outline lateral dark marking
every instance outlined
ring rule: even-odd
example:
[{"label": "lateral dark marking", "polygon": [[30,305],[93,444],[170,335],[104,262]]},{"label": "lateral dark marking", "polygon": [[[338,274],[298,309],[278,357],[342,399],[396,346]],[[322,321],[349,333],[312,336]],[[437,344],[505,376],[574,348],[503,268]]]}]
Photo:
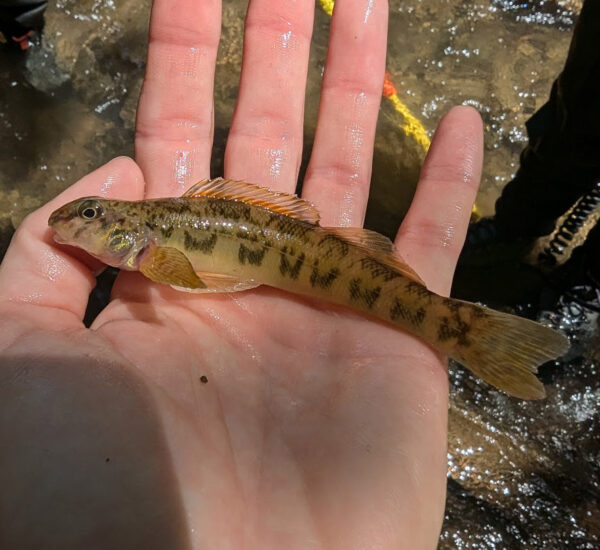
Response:
[{"label": "lateral dark marking", "polygon": [[[304,263],[305,257],[305,253],[300,253],[297,257],[295,256],[293,248],[289,248],[285,246],[281,249],[280,264],[280,271],[281,275],[286,276],[286,275],[295,280],[299,277],[300,272]],[[295,257],[296,261],[292,264],[287,256]]]},{"label": "lateral dark marking", "polygon": [[236,201],[221,199],[210,198],[206,202],[208,210],[216,217],[223,218],[238,222],[241,218],[246,221],[250,220],[251,216],[251,207],[241,201]]},{"label": "lateral dark marking", "polygon": [[255,232],[246,230],[239,228],[238,228],[235,234],[236,237],[250,242],[258,242],[259,238],[258,234]]},{"label": "lateral dark marking", "polygon": [[310,235],[313,230],[315,226],[306,222],[299,221],[295,221],[292,223],[290,223],[290,233],[303,242],[303,244],[308,244],[310,240]]},{"label": "lateral dark marking", "polygon": [[184,246],[186,250],[197,250],[202,252],[208,254],[212,253],[217,241],[217,234],[213,233],[208,237],[203,239],[199,239],[194,237],[185,229],[184,236]]},{"label": "lateral dark marking", "polygon": [[[174,228],[173,226],[166,227],[164,226],[160,226],[159,229],[162,236],[167,239],[170,238],[173,232]],[[215,236],[216,238],[216,233]]]},{"label": "lateral dark marking", "polygon": [[431,295],[430,291],[421,284],[417,282],[413,281],[409,281],[406,285],[405,292],[410,295],[415,295],[422,298],[430,298],[431,300]]},{"label": "lateral dark marking", "polygon": [[330,234],[325,234],[319,241],[317,245],[319,249],[321,257],[327,258],[333,255],[340,257],[344,257],[348,255],[350,248],[349,243],[336,235]]},{"label": "lateral dark marking", "polygon": [[396,321],[400,319],[407,321],[413,325],[420,326],[423,322],[426,316],[426,311],[422,306],[415,311],[414,311],[401,302],[398,298],[395,298],[392,306],[390,309],[389,314],[391,321]]},{"label": "lateral dark marking", "polygon": [[310,279],[310,283],[312,287],[329,288],[335,280],[336,280],[340,273],[339,269],[335,268],[330,269],[327,273],[321,273],[316,265],[314,264]]},{"label": "lateral dark marking", "polygon": [[265,246],[257,250],[252,249],[248,247],[241,243],[238,252],[238,259],[241,264],[245,264],[246,262],[252,265],[261,265],[263,261],[268,248]]},{"label": "lateral dark marking", "polygon": [[445,317],[442,318],[439,324],[437,337],[440,342],[445,342],[452,339],[456,339],[459,346],[464,347],[468,347],[472,344],[468,336],[471,329],[469,324],[461,320],[457,316],[453,316],[453,318]]},{"label": "lateral dark marking", "polygon": [[352,301],[358,301],[363,302],[371,309],[379,297],[381,292],[381,287],[376,287],[372,289],[368,289],[362,286],[361,287],[362,280],[357,278],[350,280],[349,287],[349,294]]},{"label": "lateral dark marking", "polygon": [[360,260],[361,268],[368,270],[373,278],[382,278],[384,282],[386,282],[403,276],[401,274],[389,266],[374,258],[369,257],[365,257]]}]

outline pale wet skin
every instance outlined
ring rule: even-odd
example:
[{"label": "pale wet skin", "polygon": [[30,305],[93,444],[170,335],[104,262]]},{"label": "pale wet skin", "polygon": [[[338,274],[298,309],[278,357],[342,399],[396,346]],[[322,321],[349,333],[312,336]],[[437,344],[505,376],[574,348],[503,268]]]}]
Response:
[{"label": "pale wet skin", "polygon": [[[598,358],[598,343],[592,334],[584,339],[582,355],[560,369],[548,367],[542,374],[550,396],[545,402],[526,405],[484,388],[459,367],[451,368],[451,388],[448,463],[450,484],[440,548],[595,548],[599,537],[597,499],[599,478],[597,446],[599,386],[595,362]],[[144,64],[148,2],[105,3],[65,1],[48,9],[48,41],[44,49],[32,53],[24,70],[13,55],[0,58],[0,129],[3,146],[0,155],[0,230],[5,236],[25,215],[99,164],[119,153],[132,154],[133,118]],[[467,102],[481,110],[486,126],[486,159],[480,203],[484,212],[490,212],[493,201],[516,167],[525,136],[523,123],[545,100],[547,92],[566,55],[576,2],[539,2],[527,7],[514,2],[391,2],[388,67],[402,98],[430,132],[450,104]],[[398,128],[401,118],[384,101],[379,122],[373,169],[373,186],[366,226],[392,235],[409,204],[423,154],[417,145]],[[258,121],[269,135],[278,135],[251,151],[258,176],[264,181],[284,179],[303,161],[290,153],[290,142],[305,139],[303,172],[314,134],[320,76],[325,56],[329,17],[317,12],[313,53],[308,65],[309,78],[305,138],[300,129],[269,119]],[[224,7],[224,36],[216,72],[214,176],[223,173],[223,152],[237,90],[241,52],[242,2],[231,2]],[[339,191],[339,211],[330,210],[331,222],[347,225],[359,222],[362,214],[347,207],[363,188],[352,182],[368,179],[359,146],[371,138],[360,122],[345,129],[347,158],[358,168],[345,174],[349,184]],[[174,189],[182,189],[194,182],[201,167],[193,160],[202,148],[201,137],[194,135],[199,123],[186,121],[190,135],[174,148],[171,163],[163,168]],[[210,306],[206,312],[218,335],[217,344],[241,346],[257,365],[265,351],[254,346],[232,321]],[[65,266],[62,257],[50,251],[37,259],[39,271],[49,280],[59,278]],[[281,58],[300,48],[297,29],[286,29],[274,36]],[[197,79],[203,51],[188,50],[176,70]],[[184,379],[175,384],[182,400],[197,401],[214,380],[208,373],[208,383],[189,393]],[[343,108],[359,111],[371,98],[361,91],[349,96]],[[240,319],[253,323],[248,304],[233,297]],[[353,368],[364,369],[372,360],[372,349],[363,349]],[[579,331],[579,315],[553,315],[557,324],[571,323]],[[179,517],[179,502],[170,494],[163,497],[174,517]],[[165,445],[157,434],[148,433],[149,446],[155,450]],[[101,191],[109,192],[119,177],[108,174]],[[450,221],[443,232],[450,243],[457,226]],[[228,154],[248,155],[242,141],[233,147]],[[584,311],[586,327],[598,322],[593,312]],[[36,291],[20,298],[35,303],[43,297]],[[284,64],[280,77],[303,68]],[[418,404],[424,416],[432,407],[426,399]],[[303,327],[310,327],[314,320],[307,314]],[[285,399],[285,395],[273,395],[273,403]],[[142,311],[140,315],[155,316],[156,311]],[[249,375],[249,388],[259,382]],[[381,426],[394,420],[381,417]],[[329,139],[325,129],[321,143]],[[290,449],[272,449],[283,454]]]}]

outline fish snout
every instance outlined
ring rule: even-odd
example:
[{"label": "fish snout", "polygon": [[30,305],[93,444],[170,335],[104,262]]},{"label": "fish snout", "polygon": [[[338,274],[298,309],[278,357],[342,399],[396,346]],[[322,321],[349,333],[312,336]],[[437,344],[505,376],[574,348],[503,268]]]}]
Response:
[{"label": "fish snout", "polygon": [[53,227],[60,218],[60,210],[62,209],[58,209],[53,212],[50,216],[48,220],[48,226]]}]

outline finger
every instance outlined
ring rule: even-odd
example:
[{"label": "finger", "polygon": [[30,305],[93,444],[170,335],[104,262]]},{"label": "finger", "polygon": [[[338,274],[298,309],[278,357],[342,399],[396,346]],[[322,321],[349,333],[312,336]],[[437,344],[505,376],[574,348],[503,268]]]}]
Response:
[{"label": "finger", "polygon": [[444,294],[449,293],[457,260],[464,242],[472,208],[480,181],[483,157],[483,138],[482,121],[476,110],[469,107],[454,107],[440,122],[424,164],[412,204],[399,230],[396,240],[396,245],[401,255],[420,275],[431,290]]},{"label": "finger", "polygon": [[80,180],[51,201],[25,218],[15,233],[0,268],[0,302],[31,303],[43,306],[62,309],[74,314],[79,321],[83,318],[89,294],[95,283],[92,269],[99,267],[100,262],[92,262],[82,253],[77,260],[70,251],[54,243],[52,230],[48,226],[48,218],[53,211],[69,201],[86,196],[102,196],[133,200],[142,198],[144,189],[143,177],[137,165],[130,158],[122,157],[113,160]]},{"label": "finger", "polygon": [[155,0],[152,10],[146,72],[137,114],[135,147],[136,159],[143,171],[147,184],[146,195],[150,197],[179,195],[193,183],[209,176],[209,171],[213,132],[213,87],[215,64],[220,32],[221,0]]},{"label": "finger", "polygon": [[388,12],[387,2],[373,2],[369,0],[346,0],[336,3],[333,15],[329,48],[323,82],[315,141],[303,189],[303,197],[315,203],[321,212],[323,225],[362,226],[369,192],[376,123],[381,97],[384,78]]},{"label": "finger", "polygon": [[271,0],[251,0],[245,25],[243,63],[239,95],[225,152],[225,175],[235,179],[242,179],[272,188],[294,192],[302,155],[304,98],[314,9],[314,0],[300,0],[293,2],[282,2]]}]

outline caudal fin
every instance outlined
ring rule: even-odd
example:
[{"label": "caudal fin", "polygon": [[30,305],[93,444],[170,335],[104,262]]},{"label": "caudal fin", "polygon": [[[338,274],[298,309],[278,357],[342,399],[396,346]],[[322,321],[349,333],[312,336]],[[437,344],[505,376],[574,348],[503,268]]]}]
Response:
[{"label": "caudal fin", "polygon": [[480,378],[511,395],[523,399],[540,399],[546,396],[544,386],[535,375],[539,366],[564,354],[569,348],[569,341],[565,336],[538,323],[516,316],[496,311],[473,304],[474,308],[482,308],[471,333],[472,338],[468,346],[458,346],[450,356],[465,366]]}]

